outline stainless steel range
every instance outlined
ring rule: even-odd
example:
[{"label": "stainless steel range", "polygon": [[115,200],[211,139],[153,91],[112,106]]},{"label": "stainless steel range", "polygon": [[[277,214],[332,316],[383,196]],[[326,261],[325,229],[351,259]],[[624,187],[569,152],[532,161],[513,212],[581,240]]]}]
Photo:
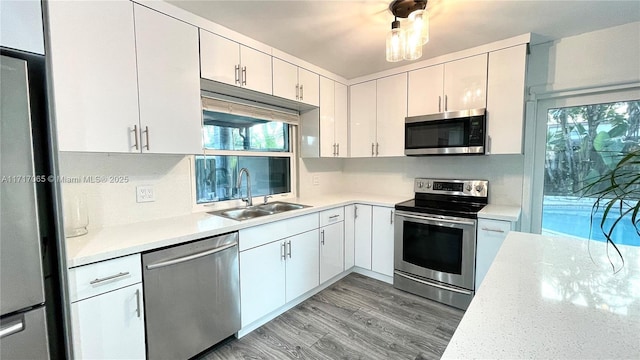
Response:
[{"label": "stainless steel range", "polygon": [[477,213],[487,204],[488,194],[488,180],[446,180],[418,178],[414,182],[415,199],[396,204],[395,227],[394,286],[399,289],[432,299],[462,309],[467,308],[474,294],[477,217]]}]

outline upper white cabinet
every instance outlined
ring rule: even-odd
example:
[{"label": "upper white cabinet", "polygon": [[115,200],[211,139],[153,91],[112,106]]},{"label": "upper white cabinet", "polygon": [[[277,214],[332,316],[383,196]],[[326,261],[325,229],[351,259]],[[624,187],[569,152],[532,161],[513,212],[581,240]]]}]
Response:
[{"label": "upper white cabinet", "polygon": [[347,157],[348,145],[347,141],[348,135],[348,113],[347,86],[336,82],[328,78],[320,77],[320,157]]},{"label": "upper white cabinet", "polygon": [[305,69],[279,59],[273,57],[273,95],[285,98],[291,100],[300,101],[310,105],[319,106],[320,98],[320,79],[319,75]]},{"label": "upper white cabinet", "polygon": [[52,1],[48,3],[53,84],[56,118],[58,130],[58,147],[62,151],[132,152],[141,152],[133,146],[141,139],[135,137],[134,128],[139,129],[138,86],[137,79],[133,5],[129,0],[117,1],[81,2]]},{"label": "upper white cabinet", "polygon": [[408,116],[418,116],[443,112],[444,67],[445,65],[441,64],[408,72]]},{"label": "upper white cabinet", "polygon": [[44,44],[41,1],[37,0],[23,0],[21,1],[0,1],[0,45],[6,47],[39,54],[44,54]]},{"label": "upper white cabinet", "polygon": [[268,94],[272,94],[272,60],[271,56],[233,41],[204,30],[200,29],[200,47],[201,77],[208,79],[242,87]]},{"label": "upper white cabinet", "polygon": [[141,140],[139,145],[143,152],[178,154],[194,154],[202,151],[198,31],[196,27],[142,6],[134,5],[140,111],[140,128]]},{"label": "upper white cabinet", "polygon": [[487,54],[483,54],[408,72],[408,116],[416,116],[443,112],[473,109],[486,107],[487,65]]},{"label": "upper white cabinet", "polygon": [[350,157],[399,156],[404,156],[404,122],[407,112],[407,73],[395,75],[351,86],[350,129]]},{"label": "upper white cabinet", "polygon": [[482,108],[486,107],[487,64],[487,54],[482,54],[450,62],[444,64],[444,111],[455,111]]},{"label": "upper white cabinet", "polygon": [[527,56],[527,44],[517,46],[489,53],[487,92],[487,117],[488,153],[493,154],[522,154],[523,148],[525,87]]}]

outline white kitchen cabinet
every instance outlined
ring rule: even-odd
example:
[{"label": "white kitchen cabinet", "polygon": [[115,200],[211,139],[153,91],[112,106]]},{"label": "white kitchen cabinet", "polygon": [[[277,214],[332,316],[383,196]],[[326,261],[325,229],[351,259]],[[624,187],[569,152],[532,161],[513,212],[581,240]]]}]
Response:
[{"label": "white kitchen cabinet", "polygon": [[241,312],[241,322],[242,328],[285,304],[286,277],[285,242],[280,240],[245,251],[241,251],[239,256],[240,268]]},{"label": "white kitchen cabinet", "polygon": [[355,205],[349,205],[344,207],[344,216],[345,214],[344,223],[344,269],[347,270],[351,268],[355,265],[354,250],[355,252]]},{"label": "white kitchen cabinet", "polygon": [[133,285],[83,300],[71,303],[72,333],[75,357],[79,359],[146,359],[142,283]]},{"label": "white kitchen cabinet", "polygon": [[314,230],[286,239],[286,295],[285,297],[287,302],[291,301],[318,286],[319,284],[319,244],[318,242],[319,234],[318,230]]},{"label": "white kitchen cabinet", "polygon": [[198,31],[196,27],[135,3],[134,7],[140,114],[140,146],[143,152],[173,154],[195,154],[202,152],[201,114],[199,69],[199,54]]},{"label": "white kitchen cabinet", "polygon": [[489,53],[487,89],[487,124],[488,146],[487,152],[491,154],[522,154],[523,150],[525,87],[527,59],[527,44],[517,46]]},{"label": "white kitchen cabinet", "polygon": [[372,269],[372,205],[355,204],[354,213],[355,220],[354,225],[354,262],[355,266],[370,270]]},{"label": "white kitchen cabinet", "polygon": [[376,118],[376,156],[404,156],[404,129],[405,119],[407,115],[407,73],[400,74],[391,76],[376,80],[377,82],[376,109],[377,113]]},{"label": "white kitchen cabinet", "polygon": [[11,48],[44,55],[44,37],[43,30],[41,1],[35,0],[29,1],[0,1],[0,35],[0,46]]},{"label": "white kitchen cabinet", "polygon": [[238,86],[268,94],[272,94],[272,61],[269,55],[207,31],[200,29],[200,55],[201,77],[207,79]]},{"label": "white kitchen cabinet", "polygon": [[444,111],[455,111],[482,108],[486,108],[487,70],[487,53],[478,55],[446,63],[444,65]]},{"label": "white kitchen cabinet", "polygon": [[376,272],[389,276],[393,276],[394,264],[394,208],[383,207],[377,206],[373,206],[372,224],[371,257],[371,269]]},{"label": "white kitchen cabinet", "polygon": [[344,271],[344,221],[339,221],[339,222],[320,228],[320,283],[323,283]]},{"label": "white kitchen cabinet", "polygon": [[347,86],[336,82],[328,78],[320,77],[320,132],[319,136],[320,140],[320,157],[347,157],[348,145],[347,141],[348,135],[348,111]]},{"label": "white kitchen cabinet", "polygon": [[377,111],[374,105],[377,99],[376,91],[377,87],[375,80],[370,81],[350,86],[349,90],[350,92],[350,126],[349,151],[350,157],[370,157],[375,156],[376,128],[376,116]]},{"label": "white kitchen cabinet", "polygon": [[477,292],[481,284],[501,246],[509,232],[514,229],[515,223],[509,221],[485,219],[478,219],[477,241],[476,258],[476,268],[475,289]]},{"label": "white kitchen cabinet", "polygon": [[440,64],[408,72],[408,116],[418,116],[443,112],[442,107],[444,83],[444,64]]},{"label": "white kitchen cabinet", "polygon": [[138,87],[133,5],[129,0],[120,1],[80,2],[53,1],[48,3],[48,15],[50,32],[52,75],[59,151],[131,152],[141,152],[133,147],[140,139],[135,136],[133,129],[139,130]]},{"label": "white kitchen cabinet", "polygon": [[305,69],[284,61],[277,58],[273,58],[273,95],[296,101],[300,101],[310,105],[319,106],[320,98],[320,79],[319,75]]}]

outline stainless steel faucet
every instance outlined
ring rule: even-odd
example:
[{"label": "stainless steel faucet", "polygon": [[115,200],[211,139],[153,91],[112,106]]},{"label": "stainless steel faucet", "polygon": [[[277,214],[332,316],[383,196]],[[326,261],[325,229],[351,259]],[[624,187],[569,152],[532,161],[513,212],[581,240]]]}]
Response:
[{"label": "stainless steel faucet", "polygon": [[270,195],[265,195],[263,199],[263,204],[267,205],[266,204],[268,203],[268,199],[274,197]]},{"label": "stainless steel faucet", "polygon": [[247,203],[247,206],[253,206],[252,200],[251,183],[249,170],[246,168],[241,168],[238,177],[236,187],[241,196],[240,189],[241,185],[242,175],[244,173],[246,174],[247,186],[247,198],[245,199],[240,198],[243,202]]}]

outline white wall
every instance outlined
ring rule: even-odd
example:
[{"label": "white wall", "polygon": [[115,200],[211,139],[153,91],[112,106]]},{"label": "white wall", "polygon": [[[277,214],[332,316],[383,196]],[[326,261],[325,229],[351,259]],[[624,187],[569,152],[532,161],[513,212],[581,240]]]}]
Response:
[{"label": "white wall", "polygon": [[[343,169],[343,159],[324,158],[320,159],[308,158],[310,159],[300,159],[298,164],[299,170],[298,186],[299,190],[299,196],[304,197],[314,197],[339,192],[343,192],[344,188]],[[317,185],[314,185],[314,177],[317,177]]]},{"label": "white wall", "polygon": [[506,205],[520,205],[521,201],[522,187],[523,155],[489,155],[485,156],[438,157],[410,157],[359,159],[344,159],[344,172],[345,190],[351,192],[375,193],[404,196],[408,199],[413,197],[413,180],[417,177],[453,179],[477,179],[490,180],[489,202]]},{"label": "white wall", "polygon": [[[184,156],[140,154],[64,153],[60,154],[60,174],[64,176],[125,176],[129,178],[128,183],[62,183],[63,198],[67,199],[74,195],[82,194],[86,196],[89,219],[89,229],[190,214],[192,210],[192,201],[189,157]],[[136,203],[136,185],[154,185],[155,202]]]}]

